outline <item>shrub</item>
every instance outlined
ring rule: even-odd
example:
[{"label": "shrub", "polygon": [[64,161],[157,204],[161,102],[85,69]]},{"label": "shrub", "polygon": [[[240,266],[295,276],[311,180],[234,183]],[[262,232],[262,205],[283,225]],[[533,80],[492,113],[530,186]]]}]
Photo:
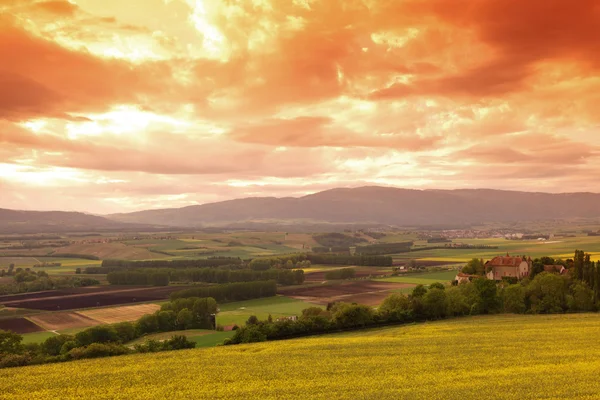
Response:
[{"label": "shrub", "polygon": [[129,353],[131,351],[126,347],[118,344],[104,343],[93,343],[86,347],[80,347],[73,349],[68,353],[71,358],[75,360],[79,359],[92,358],[106,357],[111,356],[121,355]]}]

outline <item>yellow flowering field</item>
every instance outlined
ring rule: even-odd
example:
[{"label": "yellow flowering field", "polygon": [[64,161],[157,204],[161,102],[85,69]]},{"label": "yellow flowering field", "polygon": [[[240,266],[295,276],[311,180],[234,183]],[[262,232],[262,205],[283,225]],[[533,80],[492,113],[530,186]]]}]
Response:
[{"label": "yellow flowering field", "polygon": [[600,314],[581,314],[580,315],[476,317],[310,338],[248,345],[136,355],[49,365],[0,370],[0,398],[9,399],[314,399],[599,399],[600,392]]}]

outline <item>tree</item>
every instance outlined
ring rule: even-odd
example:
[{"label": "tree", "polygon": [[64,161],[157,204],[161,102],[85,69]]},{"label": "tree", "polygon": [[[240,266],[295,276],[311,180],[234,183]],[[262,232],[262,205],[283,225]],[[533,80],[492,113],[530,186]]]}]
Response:
[{"label": "tree", "polygon": [[246,322],[246,325],[257,325],[259,323],[259,319],[254,315],[251,315]]},{"label": "tree", "polygon": [[394,293],[385,298],[381,305],[378,307],[378,311],[381,316],[386,320],[395,321],[401,321],[408,318],[409,314],[411,310],[411,306],[410,301],[406,295],[400,294],[396,294]]},{"label": "tree", "polygon": [[477,311],[478,313],[485,314],[492,313],[498,310],[499,306],[499,299],[497,295],[497,287],[495,281],[483,278],[479,278],[474,280],[474,284],[478,294]]},{"label": "tree", "polygon": [[149,315],[145,315],[140,318],[137,322],[135,328],[136,326],[136,332],[138,336],[141,336],[148,333],[153,333],[159,330],[158,318],[154,313]]},{"label": "tree", "polygon": [[163,332],[171,331],[175,329],[177,324],[176,323],[177,314],[173,311],[158,311],[157,315],[159,330]]},{"label": "tree", "polygon": [[435,282],[429,286],[429,289],[437,288],[438,289],[443,290],[445,289],[445,285],[439,282]]},{"label": "tree", "polygon": [[530,305],[530,310],[534,313],[558,313],[563,312],[566,308],[566,296],[567,292],[566,281],[564,277],[546,272],[542,272],[535,277],[527,286],[526,291],[526,295]]},{"label": "tree", "polygon": [[115,329],[115,328],[109,325],[102,325],[98,326],[92,327],[80,332],[75,335],[75,339],[83,346],[87,346],[93,343],[101,343],[118,342],[119,338]]},{"label": "tree", "polygon": [[467,274],[474,275],[484,275],[485,273],[485,265],[482,259],[473,258],[473,259],[469,261],[465,267],[463,267],[462,272]]},{"label": "tree", "polygon": [[576,282],[571,285],[570,290],[571,294],[567,295],[567,305],[570,311],[578,312],[591,311],[594,309],[594,293],[585,282]]},{"label": "tree", "polygon": [[446,315],[451,316],[459,316],[468,314],[470,310],[470,307],[467,301],[467,297],[464,295],[462,290],[458,287],[451,287],[446,290]]},{"label": "tree", "polygon": [[506,287],[502,290],[502,296],[504,312],[511,313],[515,313],[520,314],[526,312],[525,295],[525,289],[522,285],[518,284],[514,284]]},{"label": "tree", "polygon": [[21,352],[23,348],[21,343],[24,338],[20,335],[10,331],[0,330],[0,353],[11,354],[17,354]]},{"label": "tree", "polygon": [[188,340],[186,336],[182,335],[174,335],[168,340],[163,343],[162,348],[164,350],[173,350],[188,349],[195,348],[196,344],[195,342]]},{"label": "tree", "polygon": [[262,332],[258,326],[254,325],[251,325],[237,330],[232,340],[236,343],[246,343],[263,342],[267,340],[266,335]]},{"label": "tree", "polygon": [[424,285],[420,284],[413,289],[412,293],[412,297],[417,298],[421,298],[427,293],[427,289]]},{"label": "tree", "polygon": [[75,273],[77,274],[81,274],[82,271],[80,267],[78,267],[77,269],[76,267]]},{"label": "tree", "polygon": [[343,328],[358,327],[364,327],[372,323],[374,319],[374,311],[370,306],[344,303],[338,304],[332,317],[334,322],[339,326]]},{"label": "tree", "polygon": [[188,329],[192,327],[194,318],[193,313],[187,308],[183,308],[185,309],[180,310],[178,314],[177,315],[176,322],[179,328],[184,329]]},{"label": "tree", "polygon": [[60,354],[62,348],[65,343],[73,340],[73,337],[69,335],[56,335],[50,337],[43,342],[40,347],[43,353],[52,356],[56,356]]},{"label": "tree", "polygon": [[428,317],[434,319],[444,318],[447,306],[446,301],[446,294],[444,289],[440,289],[436,287],[437,288],[430,288],[423,298],[423,302],[425,307],[425,312]]},{"label": "tree", "polygon": [[136,337],[135,327],[133,323],[129,322],[123,322],[112,325],[116,332],[120,343],[126,343],[135,339]]}]

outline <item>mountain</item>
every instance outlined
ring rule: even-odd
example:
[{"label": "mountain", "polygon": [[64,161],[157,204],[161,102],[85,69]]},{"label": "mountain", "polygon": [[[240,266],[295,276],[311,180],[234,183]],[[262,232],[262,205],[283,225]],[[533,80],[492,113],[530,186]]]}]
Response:
[{"label": "mountain", "polygon": [[91,231],[100,231],[140,230],[149,228],[148,225],[129,224],[97,216],[76,212],[48,211],[27,211],[0,209],[0,233],[4,234],[17,233],[33,233]]},{"label": "mountain", "polygon": [[413,190],[384,187],[363,187],[351,189],[333,189],[298,198],[247,198],[179,208],[153,210],[122,214],[114,214],[107,217],[115,221],[130,223],[155,224],[186,227],[244,225],[269,224],[381,224],[408,227],[463,227],[484,223],[511,223],[540,220],[583,218],[600,218],[600,194],[582,193],[555,194],[477,189],[453,190]]}]

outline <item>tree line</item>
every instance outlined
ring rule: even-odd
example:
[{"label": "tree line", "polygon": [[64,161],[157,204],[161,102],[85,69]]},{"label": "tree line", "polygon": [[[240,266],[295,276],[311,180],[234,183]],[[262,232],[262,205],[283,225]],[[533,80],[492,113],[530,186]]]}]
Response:
[{"label": "tree line", "polygon": [[302,284],[305,278],[303,270],[273,269],[256,271],[249,269],[241,269],[231,270],[220,267],[218,268],[200,268],[178,269],[162,268],[164,269],[143,269],[121,270],[113,271],[107,274],[107,280],[112,285],[142,285],[167,286],[171,282],[187,282],[216,283],[223,284],[228,283],[243,282],[264,281],[273,280],[282,285],[295,285]]},{"label": "tree line", "polygon": [[325,278],[329,280],[349,279],[354,278],[356,273],[356,269],[352,268],[342,268],[338,269],[332,270],[325,272]]},{"label": "tree line", "polygon": [[248,267],[253,270],[266,270],[274,268],[279,269],[301,269],[310,267],[311,263],[308,259],[306,254],[302,253],[299,254],[283,255],[275,257],[259,258],[255,258],[249,261]]},{"label": "tree line", "polygon": [[126,344],[145,335],[161,332],[168,332],[189,329],[215,329],[214,316],[217,312],[217,302],[212,298],[185,298],[164,304],[161,309],[153,314],[145,315],[135,322],[125,322],[109,325],[102,325],[89,328],[74,335],[58,335],[50,337],[40,344],[22,344],[23,337],[13,332],[0,330],[0,368],[60,362],[89,358],[105,357],[118,355],[195,348],[195,343],[190,341],[184,336],[176,335],[165,341],[148,340],[144,343],[137,344],[130,348]]},{"label": "tree line", "polygon": [[233,344],[282,339],[376,326],[434,320],[470,315],[505,313],[515,313],[546,314],[572,312],[587,312],[600,310],[600,304],[593,291],[586,282],[563,275],[546,272],[541,272],[533,278],[514,284],[478,278],[470,282],[448,287],[440,283],[434,283],[427,288],[422,285],[417,285],[409,295],[393,294],[387,297],[377,309],[365,305],[344,303],[330,303],[325,311],[317,306],[305,309],[297,321],[290,320],[274,321],[270,318],[265,321],[259,321],[252,317],[247,325],[237,330],[234,336],[224,344]]},{"label": "tree line", "polygon": [[190,268],[213,267],[228,265],[240,265],[244,262],[239,258],[227,257],[212,257],[207,259],[173,260],[156,260],[136,261],[112,259],[103,260],[101,266],[104,267],[132,268]]},{"label": "tree line", "polygon": [[2,274],[5,270],[0,271],[0,276],[12,276],[14,281],[10,283],[0,284],[0,295],[25,293],[67,288],[93,286],[99,284],[99,281],[91,278],[69,277],[50,277],[45,271],[39,271],[35,272],[28,269],[17,268],[13,271],[9,266],[9,271]]},{"label": "tree line", "polygon": [[272,280],[268,281],[263,281],[223,284],[224,285],[205,286],[181,290],[173,293],[170,296],[171,301],[183,298],[196,297],[204,298],[207,297],[213,297],[217,302],[237,301],[253,299],[265,297],[271,297],[277,295],[277,285],[275,281]]},{"label": "tree line", "polygon": [[371,255],[373,256],[358,255],[350,256],[352,255],[332,254],[319,254],[309,253],[306,258],[313,264],[338,265],[376,266],[392,266],[393,261],[391,256],[387,256]]}]

